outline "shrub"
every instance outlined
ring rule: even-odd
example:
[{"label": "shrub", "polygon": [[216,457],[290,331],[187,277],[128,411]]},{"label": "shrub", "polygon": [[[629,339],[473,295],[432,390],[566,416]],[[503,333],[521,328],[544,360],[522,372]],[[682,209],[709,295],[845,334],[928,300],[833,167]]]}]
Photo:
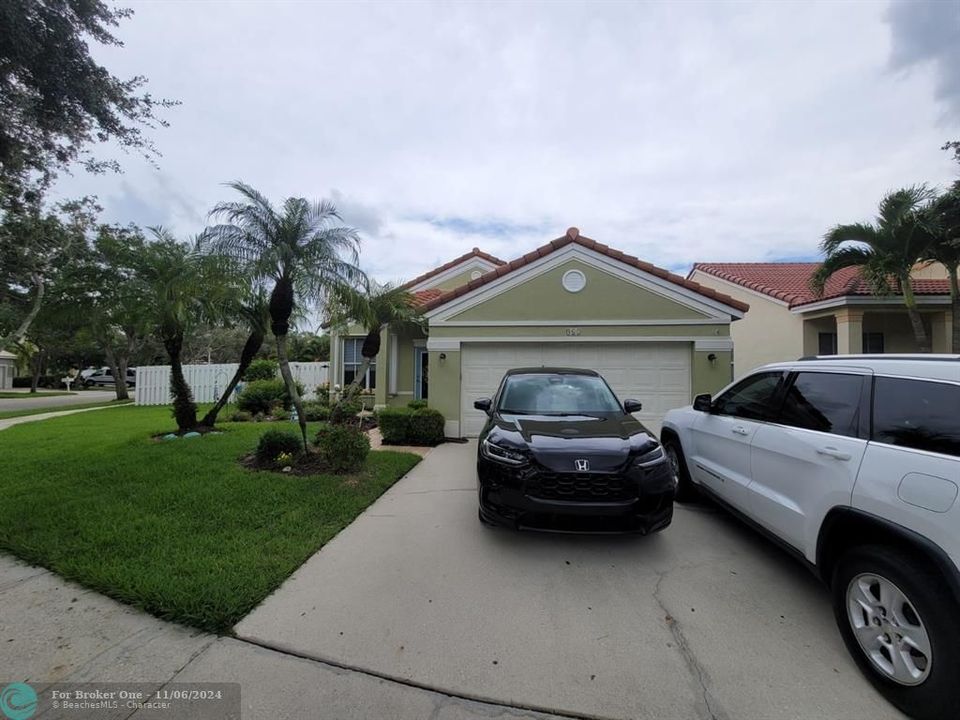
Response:
[{"label": "shrub", "polygon": [[426,400],[420,399],[416,399],[408,402],[407,407],[414,410],[422,409],[427,408],[428,404]]},{"label": "shrub", "polygon": [[271,428],[261,435],[255,453],[256,459],[262,463],[274,463],[277,457],[283,453],[298,455],[302,448],[300,437],[290,432],[275,428]]},{"label": "shrub", "polygon": [[364,465],[370,450],[370,444],[369,437],[356,426],[348,425],[323,425],[316,435],[316,443],[318,454],[323,463],[334,473],[358,472]]},{"label": "shrub", "polygon": [[278,369],[278,365],[276,361],[268,359],[255,359],[249,365],[242,378],[244,382],[251,382],[259,380],[271,380],[277,378]]},{"label": "shrub", "polygon": [[378,411],[378,423],[382,438],[384,444],[397,445],[407,444],[410,430],[410,419],[414,411],[405,407],[393,407],[387,406]]},{"label": "shrub", "polygon": [[248,422],[253,419],[253,415],[249,411],[237,410],[229,417],[229,421],[234,422]]},{"label": "shrub", "polygon": [[265,379],[263,380],[255,380],[246,384],[236,401],[238,409],[255,414],[259,413],[270,414],[275,405],[279,404],[287,394],[283,381],[279,379]]},{"label": "shrub", "polygon": [[409,418],[408,442],[415,445],[423,445],[434,446],[444,442],[444,416],[438,410],[431,408],[420,408],[413,411]]},{"label": "shrub", "polygon": [[325,383],[317,386],[315,390],[316,398],[316,402],[328,407],[330,406],[330,387],[328,383]]},{"label": "shrub", "polygon": [[[285,384],[281,381],[283,387],[280,399],[284,409],[290,410],[292,406],[292,399],[288,392]],[[295,380],[295,384],[298,394],[302,400],[304,393],[304,387],[300,381]]]},{"label": "shrub", "polygon": [[329,420],[330,414],[330,407],[316,401],[307,401],[303,406],[305,418],[307,422],[324,422]]},{"label": "shrub", "polygon": [[330,422],[336,424],[356,424],[357,420],[356,416],[363,408],[360,402],[356,400],[336,404],[331,407],[330,418]]}]

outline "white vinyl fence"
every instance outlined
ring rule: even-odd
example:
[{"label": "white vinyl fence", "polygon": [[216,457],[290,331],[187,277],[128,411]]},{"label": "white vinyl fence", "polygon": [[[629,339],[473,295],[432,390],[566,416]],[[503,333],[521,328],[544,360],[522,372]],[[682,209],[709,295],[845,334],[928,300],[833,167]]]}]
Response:
[{"label": "white vinyl fence", "polygon": [[[183,366],[184,376],[193,393],[195,401],[204,403],[216,401],[232,378],[238,367],[237,362],[224,364],[188,365]],[[171,369],[169,365],[162,366],[139,366],[136,370],[135,405],[163,405],[172,403],[169,386]],[[292,375],[303,384],[307,400],[314,398],[317,386],[328,382],[329,372],[329,362],[290,362]]]}]

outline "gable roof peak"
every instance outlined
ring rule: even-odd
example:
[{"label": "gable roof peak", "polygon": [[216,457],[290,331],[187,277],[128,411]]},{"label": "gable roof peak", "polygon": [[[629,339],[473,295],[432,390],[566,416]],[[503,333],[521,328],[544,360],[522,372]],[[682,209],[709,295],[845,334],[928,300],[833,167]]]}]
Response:
[{"label": "gable roof peak", "polygon": [[570,227],[564,236],[555,239],[507,263],[502,264],[478,278],[426,301],[420,308],[425,312],[432,310],[510,273],[569,245],[574,244],[601,254],[666,281],[679,286],[744,313],[749,309],[749,305],[722,293],[610,247],[580,234],[578,228]]}]

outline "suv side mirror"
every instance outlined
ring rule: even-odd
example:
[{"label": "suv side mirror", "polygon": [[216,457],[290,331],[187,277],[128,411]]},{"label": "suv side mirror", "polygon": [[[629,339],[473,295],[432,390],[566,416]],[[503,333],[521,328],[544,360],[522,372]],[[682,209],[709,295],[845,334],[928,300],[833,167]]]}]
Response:
[{"label": "suv side mirror", "polygon": [[487,398],[479,399],[474,401],[473,405],[475,409],[480,410],[488,414],[490,414],[492,403],[491,399]]},{"label": "suv side mirror", "polygon": [[640,412],[642,409],[642,402],[632,399],[626,399],[623,403],[624,411],[629,414],[629,413]]},{"label": "suv side mirror", "polygon": [[702,412],[712,412],[712,398],[710,394],[700,394],[695,397],[693,403],[693,409]]}]

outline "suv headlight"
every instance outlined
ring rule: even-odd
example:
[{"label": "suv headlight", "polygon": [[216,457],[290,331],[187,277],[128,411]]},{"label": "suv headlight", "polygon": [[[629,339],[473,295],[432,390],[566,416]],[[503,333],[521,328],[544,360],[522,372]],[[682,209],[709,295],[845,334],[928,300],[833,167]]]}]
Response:
[{"label": "suv headlight", "polygon": [[663,461],[665,457],[662,446],[658,445],[656,447],[639,456],[635,459],[635,464],[642,467],[647,467]]},{"label": "suv headlight", "polygon": [[525,452],[515,449],[503,447],[490,442],[486,437],[481,444],[481,451],[484,457],[499,462],[511,465],[520,465],[526,463],[528,459]]}]

